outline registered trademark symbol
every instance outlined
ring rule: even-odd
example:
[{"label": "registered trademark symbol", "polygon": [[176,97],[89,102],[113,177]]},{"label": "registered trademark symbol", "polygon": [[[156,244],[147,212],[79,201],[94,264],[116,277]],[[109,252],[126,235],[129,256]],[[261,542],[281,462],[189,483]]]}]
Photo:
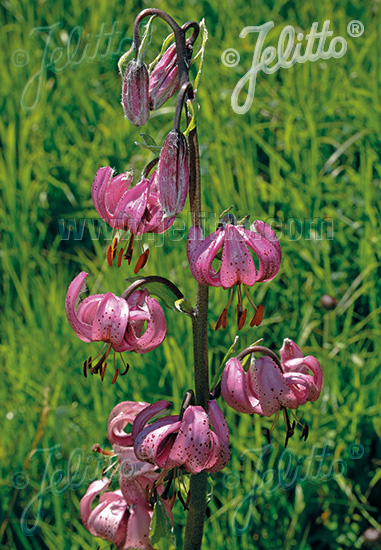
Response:
[{"label": "registered trademark symbol", "polygon": [[364,27],[363,23],[359,20],[353,20],[348,23],[347,27],[347,31],[350,36],[356,38],[361,36],[364,32]]}]

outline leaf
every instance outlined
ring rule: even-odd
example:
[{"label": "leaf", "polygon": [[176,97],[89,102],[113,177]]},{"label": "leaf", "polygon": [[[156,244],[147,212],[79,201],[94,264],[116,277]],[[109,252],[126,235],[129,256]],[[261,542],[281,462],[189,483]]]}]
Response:
[{"label": "leaf", "polygon": [[122,55],[118,61],[118,68],[120,73],[123,78],[125,73],[125,72],[129,63],[130,62],[135,50],[134,45],[133,43],[130,48],[127,52]]},{"label": "leaf", "polygon": [[138,57],[138,61],[139,61],[143,62],[146,54],[146,52],[151,42],[152,35],[152,31],[151,26],[153,19],[157,16],[153,15],[148,21],[146,25],[144,27],[144,32],[139,49]]},{"label": "leaf", "polygon": [[228,350],[223,359],[218,369],[217,370],[212,382],[212,389],[214,389],[217,385],[222,375],[225,365],[225,364],[231,357],[236,350],[238,346],[239,335],[238,337],[238,334],[235,338],[233,343]]},{"label": "leaf", "polygon": [[150,528],[150,541],[156,550],[171,550],[176,548],[176,540],[172,525],[159,496],[158,495],[154,510]]},{"label": "leaf", "polygon": [[143,140],[143,144],[135,141],[135,144],[141,147],[149,150],[155,154],[156,155],[160,152],[161,148],[161,147],[157,145],[153,137],[148,134],[143,133],[139,133]]},{"label": "leaf", "polygon": [[[148,290],[149,294],[158,297],[162,301],[164,306],[176,312],[186,313],[187,315],[191,315],[191,311],[193,314],[193,309],[188,299],[183,297],[181,298],[173,291],[169,287],[164,284],[154,281],[156,282],[147,282],[144,284],[142,284],[140,288],[145,288]],[[138,276],[136,277],[131,277],[124,279],[131,284],[137,280],[142,278]]]},{"label": "leaf", "polygon": [[206,43],[208,39],[208,33],[204,19],[202,19],[200,23],[200,32],[202,39],[202,43],[200,49],[194,58],[193,62],[200,56],[200,61],[198,67],[198,71],[195,79],[194,88],[194,93],[198,92],[197,91],[203,67]]}]

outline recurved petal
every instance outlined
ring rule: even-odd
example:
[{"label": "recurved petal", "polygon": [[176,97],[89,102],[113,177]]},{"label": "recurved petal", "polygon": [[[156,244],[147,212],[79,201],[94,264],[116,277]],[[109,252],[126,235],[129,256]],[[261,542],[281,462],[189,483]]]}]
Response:
[{"label": "recurved petal", "polygon": [[220,274],[221,284],[224,289],[230,288],[237,283],[242,283],[252,287],[256,280],[256,271],[251,254],[242,236],[236,227],[228,223],[225,227],[225,235]]},{"label": "recurved petal", "polygon": [[304,370],[302,373],[302,367],[309,369],[313,374],[313,383],[316,389],[314,392],[314,398],[309,398],[310,401],[315,401],[319,396],[322,388],[323,382],[323,373],[320,364],[316,358],[312,356],[305,356],[307,357],[299,358],[292,359],[286,362],[288,372],[292,374],[301,373],[311,378],[309,374],[304,374]]},{"label": "recurved petal", "polygon": [[288,361],[292,359],[299,358],[303,358],[303,354],[299,347],[289,338],[285,338],[282,346],[280,350],[280,354],[281,358],[282,366]]},{"label": "recurved petal", "polygon": [[127,536],[124,544],[122,547],[123,550],[152,550],[152,546],[149,539],[150,525],[152,517],[152,511],[147,504],[143,502],[140,502],[131,506],[130,511],[127,528]]},{"label": "recurved petal", "polygon": [[93,322],[99,304],[102,300],[104,295],[102,294],[98,294],[96,295],[91,295],[87,297],[81,302],[80,302],[76,311],[77,316],[79,320],[86,324],[91,326]]},{"label": "recurved petal", "polygon": [[125,540],[128,520],[128,506],[124,498],[120,495],[118,493],[112,492],[102,495],[102,499],[96,508],[92,511],[89,519],[89,523],[97,536],[120,547]]},{"label": "recurved petal", "polygon": [[80,513],[82,522],[85,527],[93,536],[97,536],[97,534],[93,528],[93,525],[89,521],[90,516],[92,511],[92,504],[95,498],[101,493],[108,488],[110,484],[110,480],[106,477],[99,480],[97,480],[90,484],[84,496],[80,502]]},{"label": "recurved petal", "polygon": [[137,436],[134,444],[135,454],[139,460],[147,461],[162,468],[168,469],[181,464],[181,462],[173,460],[167,461],[181,424],[181,421],[178,421],[178,416],[168,416],[155,422],[150,425],[145,427]]},{"label": "recurved petal", "polygon": [[[276,276],[279,270],[281,261],[281,251],[279,243],[276,238],[275,234],[268,225],[263,222],[257,221],[252,224],[252,228],[256,228],[256,231],[250,231],[243,228],[238,228],[248,246],[251,248],[258,258],[259,262],[259,268],[256,275],[256,281],[265,281],[270,280]],[[269,240],[262,235],[270,231],[274,234],[274,240]]]},{"label": "recurved petal", "polygon": [[[232,358],[227,363],[223,372],[221,382],[221,387],[222,395],[227,404],[236,411],[249,414],[254,412],[253,407],[247,392],[247,387],[245,379],[246,375],[241,363],[238,359]],[[255,404],[258,405],[257,399]]]},{"label": "recurved petal", "polygon": [[132,440],[135,442],[138,434],[142,431],[145,426],[147,422],[163,411],[170,408],[171,404],[165,400],[160,400],[147,406],[138,413],[134,421],[131,434],[132,436]]},{"label": "recurved petal", "polygon": [[208,415],[202,407],[198,406],[189,406],[185,411],[178,434],[169,454],[169,462],[172,464],[182,464],[186,470],[193,474],[198,473],[204,469],[209,457],[210,432]]},{"label": "recurved petal", "polygon": [[126,300],[108,292],[104,296],[99,305],[93,321],[91,337],[93,341],[99,341],[110,342],[115,350],[122,344],[129,318],[129,307]]},{"label": "recurved petal", "polygon": [[[223,245],[225,236],[224,228],[220,228],[215,232],[208,236],[204,239],[200,240],[202,233],[200,228],[195,227],[190,230],[188,238],[187,253],[191,271],[196,280],[201,284],[206,284],[217,287],[221,285],[220,269],[216,272],[212,266],[212,263],[216,255]],[[197,248],[195,245],[197,241],[199,241]]]},{"label": "recurved petal", "polygon": [[89,274],[85,272],[82,272],[76,276],[69,286],[65,302],[66,316],[67,314],[68,321],[71,327],[80,339],[86,342],[92,341],[92,326],[83,321],[78,317],[76,309],[80,295],[86,289],[85,280]]},{"label": "recurved petal", "polygon": [[100,216],[105,222],[110,223],[110,215],[106,208],[105,199],[106,189],[111,179],[114,172],[108,165],[99,169],[96,173],[95,177],[93,181],[91,193],[93,202],[95,207],[97,211]]},{"label": "recurved petal", "polygon": [[127,350],[126,348],[137,353],[146,353],[153,350],[161,344],[165,337],[166,333],[166,322],[164,313],[159,303],[154,299],[148,296],[146,298],[146,306],[148,311],[149,317],[147,321],[147,326],[145,331],[141,334],[141,323],[139,319],[136,323],[133,318],[128,325],[124,341],[121,347],[118,351]]},{"label": "recurved petal", "polygon": [[109,416],[108,423],[108,430],[107,435],[108,439],[112,445],[118,445],[128,447],[132,445],[131,433],[126,433],[125,429],[128,425],[132,425],[136,417],[141,411],[149,406],[149,404],[144,402],[138,402],[126,401],[120,403],[113,408]]},{"label": "recurved petal", "polygon": [[133,172],[127,172],[116,176],[111,179],[108,184],[105,191],[105,206],[107,211],[109,215],[113,217],[117,214],[116,209],[118,204],[121,200],[125,194],[126,194],[130,191],[129,188],[132,182],[133,178]]},{"label": "recurved petal", "polygon": [[255,361],[254,366],[250,367],[253,380],[253,384],[263,412],[264,416],[270,416],[282,407],[287,407],[295,410],[298,406],[298,400],[293,392],[286,382],[283,375],[275,363],[271,358],[266,356],[260,358]]},{"label": "recurved petal", "polygon": [[126,229],[129,229],[133,234],[137,234],[139,225],[146,209],[149,190],[149,179],[144,179],[126,192],[117,204],[114,217],[115,227]]},{"label": "recurved petal", "polygon": [[208,403],[209,416],[214,430],[210,430],[211,446],[209,457],[205,467],[208,471],[213,472],[219,471],[226,466],[230,458],[230,454],[228,446],[229,440],[229,430],[224,416],[220,408],[215,400],[213,400]]}]

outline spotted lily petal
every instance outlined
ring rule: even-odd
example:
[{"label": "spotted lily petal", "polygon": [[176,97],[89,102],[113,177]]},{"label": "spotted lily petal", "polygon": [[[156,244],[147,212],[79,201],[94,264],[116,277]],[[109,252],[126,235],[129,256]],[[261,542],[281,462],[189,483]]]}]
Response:
[{"label": "spotted lily petal", "polygon": [[225,230],[224,245],[222,254],[221,273],[220,279],[222,287],[225,289],[232,287],[235,283],[242,283],[251,286],[256,282],[256,271],[252,257],[237,227],[227,223]]},{"label": "spotted lily petal", "polygon": [[65,304],[66,314],[71,327],[80,339],[86,342],[90,342],[92,339],[92,326],[77,316],[76,306],[79,300],[80,294],[86,289],[85,280],[89,274],[85,272],[80,272],[71,283],[68,289]]},{"label": "spotted lily petal", "polygon": [[251,414],[259,411],[255,408],[259,406],[259,400],[248,391],[247,380],[247,375],[244,370],[240,361],[236,358],[232,358],[227,363],[222,375],[221,386],[222,395],[227,404],[235,410],[239,412]]},{"label": "spotted lily petal", "polygon": [[101,341],[110,342],[116,351],[123,341],[129,318],[129,308],[126,300],[118,297],[108,291],[104,296],[97,308],[92,326],[91,337],[92,341]]},{"label": "spotted lily petal", "polygon": [[107,435],[108,439],[112,445],[118,445],[126,447],[133,446],[131,433],[126,433],[125,428],[130,425],[132,425],[136,417],[145,408],[150,404],[143,402],[138,402],[126,401],[120,403],[113,408],[109,416],[108,423],[108,430]]}]

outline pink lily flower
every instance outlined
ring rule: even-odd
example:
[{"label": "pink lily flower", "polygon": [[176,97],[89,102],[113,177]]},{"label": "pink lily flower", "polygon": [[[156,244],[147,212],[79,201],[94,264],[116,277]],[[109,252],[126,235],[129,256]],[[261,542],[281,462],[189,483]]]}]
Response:
[{"label": "pink lily flower", "polygon": [[[86,298],[78,305],[80,295],[85,289],[85,283],[88,273],[82,271],[71,283],[67,293],[65,305],[67,317],[70,325],[79,338],[86,342],[102,341],[109,345],[97,366],[92,368],[97,372],[106,361],[111,349],[117,352],[132,351],[139,353],[146,353],[154,349],[163,342],[166,332],[166,323],[164,313],[158,302],[149,296],[147,290],[137,290],[126,300],[111,293],[91,295]],[[143,332],[145,323],[147,328]]]},{"label": "pink lily flower", "polygon": [[92,186],[92,197],[96,210],[103,220],[115,229],[129,230],[134,235],[140,235],[147,232],[158,233],[164,232],[173,224],[175,217],[165,217],[159,198],[157,183],[157,169],[153,172],[149,179],[144,177],[135,187],[130,187],[133,177],[131,171],[113,177],[114,171],[107,166],[99,169],[96,174]]},{"label": "pink lily flower", "polygon": [[[281,259],[281,249],[275,233],[268,224],[258,220],[254,221],[249,230],[241,225],[236,225],[235,219],[232,215],[233,223],[224,223],[212,234],[204,238],[200,227],[195,226],[190,229],[187,245],[187,253],[191,271],[198,283],[228,289],[236,285],[238,293],[237,320],[238,329],[241,329],[245,323],[247,311],[243,309],[240,284],[242,284],[247,297],[257,313],[251,322],[251,326],[260,324],[263,316],[263,306],[255,306],[248,293],[247,286],[252,286],[257,282],[269,281],[275,277],[279,270]],[[231,302],[232,294],[231,290],[228,305],[223,311],[216,325],[216,330],[221,326],[226,327],[226,315]],[[221,250],[221,266],[217,272],[211,265]],[[256,269],[251,252],[256,254],[260,268]]]},{"label": "pink lily flower", "polygon": [[[255,413],[266,416],[270,416],[281,409],[285,408],[296,409],[308,401],[316,401],[320,394],[323,383],[323,375],[321,367],[316,358],[312,356],[303,357],[301,350],[291,340],[287,339],[283,345],[281,366],[277,365],[273,359],[267,356],[252,361],[249,370],[245,372],[240,361],[236,358],[230,359],[227,363],[222,376],[221,385],[222,394],[226,402],[237,411],[250,414]],[[300,357],[295,357],[296,353]],[[312,375],[307,373],[311,371]]]},{"label": "pink lily flower", "polygon": [[[111,481],[107,478],[92,482],[80,504],[80,515],[85,528],[93,535],[116,545],[118,550],[133,550],[137,549],[152,550],[149,538],[150,525],[153,512],[152,506],[145,500],[144,487],[136,480],[134,490],[130,492],[130,486],[121,485],[121,490],[103,493],[109,486]],[[101,494],[98,505],[92,510],[92,502]]]},{"label": "pink lily flower", "polygon": [[179,415],[167,416],[155,421],[151,424],[146,424],[150,419],[167,409],[170,405],[167,401],[161,400],[142,410],[135,419],[132,430],[135,453],[138,459],[152,463],[166,470],[181,466],[190,473],[195,474],[205,470],[212,472],[220,471],[228,462],[230,457],[228,448],[229,438],[229,431],[221,410],[216,401],[208,401],[209,416],[202,407],[192,405],[187,407],[181,419]]}]

